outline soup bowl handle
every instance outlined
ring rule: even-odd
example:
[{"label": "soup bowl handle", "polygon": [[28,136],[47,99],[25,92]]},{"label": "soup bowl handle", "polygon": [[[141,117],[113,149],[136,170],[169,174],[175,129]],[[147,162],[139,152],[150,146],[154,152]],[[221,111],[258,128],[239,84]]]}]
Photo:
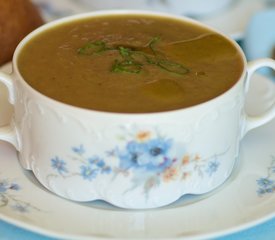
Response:
[{"label": "soup bowl handle", "polygon": [[[264,114],[257,116],[250,116],[246,114],[245,115],[244,121],[244,125],[242,137],[248,132],[253,129],[263,125],[268,122],[275,118],[275,100],[273,104]],[[255,71],[263,67],[269,67],[275,70],[275,61],[271,59],[267,58],[263,58],[265,59],[261,59],[249,62],[247,68],[247,76],[245,86],[245,91],[247,92],[249,88],[251,78]]]},{"label": "soup bowl handle", "polygon": [[[18,151],[19,149],[18,133],[17,131],[14,123],[12,119],[11,122],[7,125],[0,128],[0,140],[2,140],[11,143]],[[0,82],[2,82],[6,87],[8,91],[8,99],[11,104],[14,105],[15,101],[15,94],[13,81],[11,75],[0,72]]]}]

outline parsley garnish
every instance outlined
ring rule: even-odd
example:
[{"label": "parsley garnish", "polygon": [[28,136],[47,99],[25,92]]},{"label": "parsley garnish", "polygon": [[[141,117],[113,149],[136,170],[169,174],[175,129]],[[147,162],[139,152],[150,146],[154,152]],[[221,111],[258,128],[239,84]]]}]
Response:
[{"label": "parsley garnish", "polygon": [[[168,59],[167,59],[163,53],[157,50],[157,45],[161,39],[159,36],[156,36],[151,39],[145,48],[140,48],[118,45],[120,46],[107,46],[106,42],[99,40],[92,42],[88,42],[82,47],[77,50],[78,54],[85,55],[92,55],[101,54],[108,51],[118,51],[120,58],[115,60],[111,68],[111,72],[120,73],[124,72],[137,74],[140,73],[145,65],[154,65],[168,72],[183,75],[189,72],[189,69],[181,64]],[[152,54],[146,53],[149,52],[144,50],[149,48]]]}]

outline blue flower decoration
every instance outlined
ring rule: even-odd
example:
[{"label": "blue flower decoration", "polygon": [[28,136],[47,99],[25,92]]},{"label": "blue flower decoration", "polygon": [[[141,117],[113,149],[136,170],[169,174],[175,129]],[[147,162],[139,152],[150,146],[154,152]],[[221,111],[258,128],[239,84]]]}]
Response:
[{"label": "blue flower decoration", "polygon": [[4,193],[8,190],[9,186],[7,182],[3,180],[3,181],[0,182],[0,193]]},{"label": "blue flower decoration", "polygon": [[148,170],[156,168],[161,168],[162,171],[163,169],[164,165],[166,169],[167,166],[168,168],[167,163],[172,163],[172,161],[169,161],[170,159],[168,155],[168,151],[169,151],[172,145],[172,141],[171,140],[167,140],[162,138],[157,138],[159,139],[153,139],[149,141],[148,140],[147,147],[148,149],[145,155],[148,160],[149,164],[148,163],[147,168]]},{"label": "blue flower decoration", "polygon": [[28,206],[26,206],[18,203],[12,206],[12,208],[16,211],[23,213],[25,213],[29,211]]},{"label": "blue flower decoration", "polygon": [[275,186],[274,181],[268,178],[261,178],[257,180],[257,185],[258,183],[259,187],[258,191],[257,191],[259,195],[262,195],[266,193],[273,193],[275,190]]},{"label": "blue flower decoration", "polygon": [[217,171],[219,166],[219,162],[215,161],[210,161],[208,164],[206,172],[210,175],[208,176],[210,176],[215,172]]},{"label": "blue flower decoration", "polygon": [[132,167],[134,168],[139,167],[139,157],[140,159],[142,155],[145,150],[146,146],[144,143],[138,143],[135,141],[131,141],[126,145],[126,149],[120,153],[119,152],[120,163],[120,167],[124,169],[127,169]]},{"label": "blue flower decoration", "polygon": [[273,182],[271,179],[267,178],[261,178],[257,180],[257,184],[262,187],[264,188],[268,188],[268,187],[272,186]]},{"label": "blue flower decoration", "polygon": [[90,166],[81,166],[80,169],[81,169],[81,173],[80,173],[85,180],[89,180],[90,181],[96,177],[98,172],[98,169],[92,169],[92,167]]},{"label": "blue flower decoration", "polygon": [[98,167],[104,167],[105,165],[105,164],[104,160],[97,156],[94,156],[90,158],[89,157],[88,162],[92,165],[96,165]]},{"label": "blue flower decoration", "polygon": [[275,169],[275,157],[273,156],[272,155],[272,160],[271,164],[268,168],[267,172],[268,172],[267,176],[265,177],[260,178],[257,180],[256,181],[259,187],[257,191],[258,195],[260,196],[266,194],[274,193],[275,191],[275,181],[274,177]]},{"label": "blue flower decoration", "polygon": [[153,157],[156,157],[160,155],[165,155],[171,147],[172,143],[172,141],[170,140],[166,140],[162,138],[157,138],[159,139],[153,139],[149,141],[148,141],[147,145],[148,145],[149,154]]},{"label": "blue flower decoration", "polygon": [[16,190],[14,191],[20,190],[20,186],[18,184],[14,183],[9,183],[9,182],[5,180],[1,180],[3,181],[0,181],[0,193],[4,193],[8,191],[9,190]]},{"label": "blue flower decoration", "polygon": [[104,174],[108,174],[111,173],[111,169],[110,167],[106,165],[105,161],[97,156],[95,156],[93,157],[88,159],[88,161],[90,165],[90,167],[98,170],[99,171]]},{"label": "blue flower decoration", "polygon": [[72,147],[73,152],[74,152],[80,155],[84,154],[85,152],[84,146],[82,144],[78,147]]},{"label": "blue flower decoration", "polygon": [[[177,143],[174,147],[173,139],[169,139],[157,134],[152,133],[148,131],[139,131],[120,139],[125,141],[129,137],[133,137],[125,143],[117,145],[110,150],[101,155],[93,148],[86,151],[83,144],[69,148],[70,153],[66,162],[58,157],[52,158],[51,163],[52,168],[58,172],[65,179],[77,176],[83,180],[92,181],[104,174],[114,173],[112,180],[121,173],[134,184],[131,190],[141,185],[147,194],[151,188],[155,187],[165,181],[180,179],[182,173],[182,180],[186,180],[185,173],[189,176],[191,171],[199,171],[200,176],[203,177],[208,173],[210,178],[218,170],[220,163],[215,155],[201,160],[200,154],[193,155],[186,152],[184,148]],[[2,185],[0,191],[6,191],[6,186]],[[99,155],[89,155],[90,150]],[[74,162],[69,165],[67,170],[67,161]],[[57,174],[51,174],[48,176],[57,176]],[[17,186],[10,187],[15,190]],[[271,191],[265,188],[264,191]],[[77,170],[74,169],[77,164]],[[105,175],[104,178],[110,177]]]},{"label": "blue flower decoration", "polygon": [[97,167],[102,168],[105,166],[105,162],[103,160],[99,160],[96,164]]},{"label": "blue flower decoration", "polygon": [[62,160],[57,157],[56,157],[52,159],[51,160],[52,165],[51,163],[52,168],[58,171],[58,173],[62,175],[64,173],[68,172],[67,168],[66,167],[66,162]]},{"label": "blue flower decoration", "polygon": [[158,139],[153,139],[146,142],[142,142],[132,141],[127,144],[125,149],[119,152],[120,167],[124,169],[135,168],[144,168],[151,171],[158,171],[162,170],[170,165],[173,161],[168,161],[169,159],[168,152],[172,145],[172,141],[168,139],[160,138],[156,138]]},{"label": "blue flower decoration", "polygon": [[257,191],[258,195],[263,195],[267,193],[273,193],[275,191],[275,187],[273,186],[274,187],[264,188],[259,188]]},{"label": "blue flower decoration", "polygon": [[12,183],[9,188],[9,189],[17,191],[21,189],[21,188],[18,184],[14,183]]}]

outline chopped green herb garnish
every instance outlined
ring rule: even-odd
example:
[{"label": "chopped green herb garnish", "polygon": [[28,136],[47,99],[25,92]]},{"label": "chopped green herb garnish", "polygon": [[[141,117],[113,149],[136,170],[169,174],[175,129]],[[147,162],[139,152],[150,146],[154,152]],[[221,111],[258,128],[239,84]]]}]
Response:
[{"label": "chopped green herb garnish", "polygon": [[156,44],[160,41],[160,37],[153,37],[153,38],[148,44],[149,47],[154,54],[155,55],[157,55]]},{"label": "chopped green herb garnish", "polygon": [[115,62],[113,66],[112,67],[112,72],[118,72],[116,73],[122,72],[135,73],[137,74],[138,72],[139,74],[142,69],[142,64],[139,63],[131,60],[127,60],[121,61],[115,60]]},{"label": "chopped green herb garnish", "polygon": [[131,49],[121,46],[118,47],[120,55],[125,58],[127,58],[131,57],[131,53],[132,55],[131,50]]},{"label": "chopped green herb garnish", "polygon": [[[121,59],[116,59],[111,69],[112,72],[119,73],[125,72],[128,73],[133,73],[137,74],[140,73],[145,65],[154,65],[168,72],[183,75],[189,72],[189,70],[181,64],[167,59],[163,53],[157,50],[157,45],[160,41],[162,39],[158,36],[152,38],[145,48],[138,48],[126,46],[118,45],[120,46],[107,46],[106,42],[100,40],[86,43],[84,46],[78,49],[78,54],[87,55],[92,55],[112,50],[113,51],[118,51]],[[152,53],[153,54],[148,54],[148,48]]]}]

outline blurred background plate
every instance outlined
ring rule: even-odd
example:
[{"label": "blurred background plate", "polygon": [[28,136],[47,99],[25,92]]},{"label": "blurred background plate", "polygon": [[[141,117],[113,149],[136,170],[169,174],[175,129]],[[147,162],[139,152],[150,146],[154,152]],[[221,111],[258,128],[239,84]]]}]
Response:
[{"label": "blurred background plate", "polygon": [[108,9],[139,9],[165,12],[173,14],[189,16],[196,19],[221,31],[237,40],[243,37],[244,30],[253,14],[258,11],[267,8],[270,4],[271,0],[207,0],[209,1],[201,0],[137,0],[133,1],[125,0],[102,0],[98,1],[84,0],[32,0],[39,6],[46,21],[50,21],[62,17],[83,12]]}]

